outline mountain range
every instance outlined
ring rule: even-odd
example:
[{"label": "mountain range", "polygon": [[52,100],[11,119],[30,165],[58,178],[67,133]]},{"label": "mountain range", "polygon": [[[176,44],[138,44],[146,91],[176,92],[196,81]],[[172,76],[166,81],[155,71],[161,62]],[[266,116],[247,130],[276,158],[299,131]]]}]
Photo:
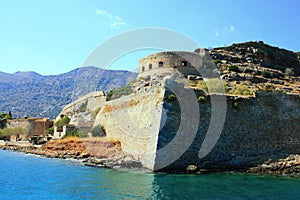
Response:
[{"label": "mountain range", "polygon": [[0,112],[7,112],[11,111],[13,117],[22,117],[26,116],[39,117],[46,117],[53,119],[57,116],[64,106],[79,97],[93,91],[100,90],[107,92],[117,87],[125,86],[130,81],[136,78],[137,74],[132,72],[119,70],[106,70],[94,67],[84,67],[82,68],[78,68],[69,72],[57,75],[50,75],[44,76],[34,72],[18,72],[11,74],[0,72]]}]

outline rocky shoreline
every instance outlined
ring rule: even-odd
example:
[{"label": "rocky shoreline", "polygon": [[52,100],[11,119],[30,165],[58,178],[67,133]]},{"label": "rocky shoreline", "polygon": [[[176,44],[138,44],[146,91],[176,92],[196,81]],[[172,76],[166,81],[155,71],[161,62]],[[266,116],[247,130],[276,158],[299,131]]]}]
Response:
[{"label": "rocky shoreline", "polygon": [[[108,141],[96,140],[84,140],[82,141],[78,138],[72,138],[74,139],[62,140],[54,140],[47,143],[43,145],[33,145],[29,143],[25,142],[4,142],[0,143],[0,149],[12,151],[21,152],[28,154],[33,154],[38,155],[49,158],[70,159],[77,160],[85,165],[94,167],[107,168],[117,169],[118,168],[143,168],[139,161],[134,161],[132,157],[125,156],[120,147],[118,143]],[[92,146],[96,146],[98,148],[92,148]]]},{"label": "rocky shoreline", "polygon": [[296,154],[297,155],[291,155],[283,159],[281,159],[274,161],[270,159],[264,163],[256,167],[251,168],[246,171],[249,173],[256,173],[265,174],[284,175],[300,177],[300,155]]},{"label": "rocky shoreline", "polygon": [[[51,141],[43,145],[33,145],[29,143],[21,142],[22,143],[14,142],[5,142],[0,143],[0,149],[38,155],[49,158],[70,159],[77,160],[87,166],[95,167],[116,169],[121,168],[143,168],[140,162],[136,161],[131,157],[125,155],[121,150],[121,145],[117,142],[98,140],[81,140],[78,138],[71,138],[66,140],[57,140]],[[300,177],[300,155],[296,154],[297,155],[291,155],[283,159],[275,160],[274,161],[270,159],[263,164],[248,169],[236,170],[238,172],[244,172],[254,174],[261,174],[282,175],[287,176]],[[215,170],[213,171],[204,169],[200,169],[194,165],[188,165],[186,171],[180,173],[207,174],[217,172],[224,172],[224,170]]]}]

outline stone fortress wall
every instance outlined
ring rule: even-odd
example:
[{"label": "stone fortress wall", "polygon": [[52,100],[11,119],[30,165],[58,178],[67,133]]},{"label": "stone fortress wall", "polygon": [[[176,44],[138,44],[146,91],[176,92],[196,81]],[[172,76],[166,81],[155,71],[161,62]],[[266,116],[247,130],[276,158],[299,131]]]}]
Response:
[{"label": "stone fortress wall", "polygon": [[[206,136],[211,116],[211,104],[209,96],[206,97],[205,101],[199,102],[200,119],[197,134],[194,141],[181,157],[165,169],[170,170],[185,170],[188,165],[197,165],[198,167],[212,170],[217,169],[241,169],[255,166],[264,162],[270,159],[280,159],[292,154],[300,154],[300,97],[297,95],[277,94],[271,93],[257,93],[255,97],[246,98],[226,96],[226,106],[227,108],[225,122],[219,139],[210,153],[205,157],[201,159],[198,157],[201,146]],[[168,115],[165,125],[158,134],[157,150],[162,148],[172,141],[177,132],[182,119],[178,115],[181,109],[178,101],[169,101],[165,100],[163,105]],[[159,163],[166,159],[171,155],[167,154],[164,155],[157,153],[155,163]],[[172,152],[180,151],[182,146],[176,146],[168,151]],[[165,95],[165,99],[173,92],[166,90]],[[195,91],[197,96],[204,95],[199,91]]]},{"label": "stone fortress wall", "polygon": [[87,133],[92,129],[97,113],[100,109],[106,102],[106,96],[104,92],[102,91],[93,91],[95,92],[88,93],[88,94],[78,98],[77,100],[65,106],[58,116],[56,117],[56,121],[60,119],[65,116],[67,116],[71,119],[69,125],[61,127],[54,126],[54,138],[60,138],[64,136],[66,134],[76,129],[82,132]]},{"label": "stone fortress wall", "polygon": [[65,106],[61,112],[57,117],[56,120],[59,120],[61,117],[61,115],[73,116],[74,112],[80,112],[80,107],[84,107],[84,111],[88,112],[95,111],[97,108],[102,106],[106,101],[106,97],[104,92],[102,91],[95,91],[88,93],[88,94],[78,98],[78,99]]},{"label": "stone fortress wall", "polygon": [[[204,101],[198,102],[200,113],[199,125],[196,136],[193,142],[177,160],[163,169],[157,167],[176,152],[182,149],[181,145],[173,146],[167,153],[161,154],[159,150],[169,144],[176,135],[181,122],[181,109],[177,100],[169,100],[171,93],[164,85],[160,87],[160,95],[150,89],[141,94],[134,94],[110,101],[103,107],[97,116],[95,124],[101,124],[105,129],[108,136],[121,142],[122,148],[126,154],[133,156],[135,160],[140,160],[143,166],[153,171],[161,170],[180,171],[185,170],[187,166],[192,165],[207,169],[241,169],[255,166],[262,163],[270,158],[275,159],[283,158],[290,154],[300,154],[300,97],[296,95],[265,93],[257,93],[255,97],[247,97],[249,98],[226,96],[226,105],[227,109],[225,123],[220,138],[210,153],[205,157],[200,159],[198,155],[210,123],[211,113],[211,106],[210,97],[206,96]],[[172,75],[176,70],[181,69],[184,75],[194,74],[192,66],[174,52],[163,52],[150,55],[140,60],[140,72],[139,77]],[[131,125],[130,121],[144,126],[143,130]],[[195,90],[196,96],[205,96],[204,92]],[[167,113],[167,117],[163,118],[163,113]],[[148,108],[155,108],[154,113]]]},{"label": "stone fortress wall", "polygon": [[[95,125],[100,124],[105,128],[108,137],[121,142],[122,149],[127,155],[131,155],[135,160],[139,160],[143,166],[153,171],[161,170],[176,171],[184,171],[188,165],[196,165],[202,168],[214,170],[227,169],[241,169],[255,166],[269,159],[279,159],[291,154],[296,154],[300,152],[300,97],[296,95],[274,94],[257,94],[257,97],[245,98],[236,99],[228,96],[226,105],[227,107],[226,120],[220,137],[213,149],[206,157],[199,159],[198,154],[209,126],[211,115],[211,109],[209,95],[204,102],[199,102],[200,118],[197,134],[193,142],[181,156],[173,163],[162,169],[159,167],[168,157],[180,152],[183,147],[177,144],[168,150],[169,153],[163,153],[159,151],[173,140],[181,123],[180,106],[177,100],[168,100],[169,95],[172,94],[169,90],[162,87],[158,92],[148,91],[141,94],[135,94],[111,101],[102,108],[96,119]],[[204,94],[199,91],[195,91],[197,97]],[[163,118],[163,113],[167,113],[167,118]]]},{"label": "stone fortress wall", "polygon": [[103,126],[107,137],[121,142],[122,151],[126,154],[130,156],[136,161],[140,161],[145,168],[152,170],[154,168],[158,135],[160,124],[164,93],[164,89],[160,87],[151,87],[150,90],[139,93],[133,94],[117,99],[109,101],[102,107],[95,121],[95,126],[99,125]]},{"label": "stone fortress wall", "polygon": [[[172,94],[164,84],[153,86],[147,86],[145,81],[144,89],[140,92],[105,102],[105,97],[100,95],[101,109],[96,118],[94,126],[99,125],[103,126],[108,138],[120,141],[122,149],[126,155],[131,156],[133,160],[141,162],[144,167],[153,171],[162,170],[181,171],[190,165],[196,165],[201,168],[210,169],[239,169],[251,167],[262,163],[270,158],[274,159],[283,158],[288,154],[300,154],[300,95],[294,95],[267,93],[257,93],[255,97],[244,98],[240,97],[226,96],[226,105],[227,109],[225,123],[220,137],[213,149],[206,157],[200,159],[198,155],[210,123],[212,108],[210,100],[210,96],[206,96],[202,91],[194,90],[197,97],[204,96],[206,100],[198,102],[200,114],[199,125],[197,129],[197,134],[193,142],[177,160],[163,169],[159,168],[160,164],[182,148],[180,144],[173,147],[163,154],[158,151],[173,141],[181,122],[181,110],[178,100],[169,98]],[[189,52],[164,52],[150,55],[140,60],[139,65],[139,77],[151,76],[155,77],[160,76],[173,75],[178,72],[184,75],[197,74],[194,67],[184,58],[191,55],[190,59],[196,59],[196,54]],[[85,101],[79,100],[78,105]],[[182,87],[183,90],[193,90],[187,89]]]},{"label": "stone fortress wall", "polygon": [[139,62],[139,73],[138,77],[155,76],[160,76],[173,75],[177,73],[180,75],[186,76],[191,74],[192,75],[198,75],[199,73],[195,68],[189,61],[191,61],[195,63],[196,56],[199,56],[198,55],[192,52],[176,51],[168,51],[166,52],[161,52],[149,55],[146,57],[142,58]]}]

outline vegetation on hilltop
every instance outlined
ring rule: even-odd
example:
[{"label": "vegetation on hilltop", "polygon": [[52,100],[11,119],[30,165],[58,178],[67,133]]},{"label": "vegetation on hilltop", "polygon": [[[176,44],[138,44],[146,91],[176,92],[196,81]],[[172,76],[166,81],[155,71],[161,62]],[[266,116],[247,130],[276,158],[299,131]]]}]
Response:
[{"label": "vegetation on hilltop", "polygon": [[132,93],[133,91],[133,85],[136,81],[134,80],[132,81],[130,81],[127,85],[123,87],[119,87],[112,90],[107,93],[107,96],[109,100],[115,99],[119,98],[124,95],[128,95]]},{"label": "vegetation on hilltop", "polygon": [[11,114],[1,113],[0,114],[0,129],[3,129],[7,120],[12,118]]},{"label": "vegetation on hilltop", "polygon": [[65,116],[55,122],[55,126],[61,127],[62,126],[69,124],[70,120],[71,119],[67,116]]}]

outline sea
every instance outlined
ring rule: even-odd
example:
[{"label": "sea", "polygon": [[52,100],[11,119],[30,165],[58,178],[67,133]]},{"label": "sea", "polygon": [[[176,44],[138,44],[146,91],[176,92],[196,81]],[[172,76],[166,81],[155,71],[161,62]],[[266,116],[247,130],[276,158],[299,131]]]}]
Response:
[{"label": "sea", "polygon": [[220,173],[204,175],[180,174],[173,174],[153,173],[136,169],[118,170],[89,167],[72,160],[52,159],[16,152],[0,150],[0,200],[11,199],[101,199],[169,199],[171,200],[180,199],[228,199],[232,200],[237,199],[300,199],[300,178],[279,176],[263,175],[255,175],[232,173]]}]

